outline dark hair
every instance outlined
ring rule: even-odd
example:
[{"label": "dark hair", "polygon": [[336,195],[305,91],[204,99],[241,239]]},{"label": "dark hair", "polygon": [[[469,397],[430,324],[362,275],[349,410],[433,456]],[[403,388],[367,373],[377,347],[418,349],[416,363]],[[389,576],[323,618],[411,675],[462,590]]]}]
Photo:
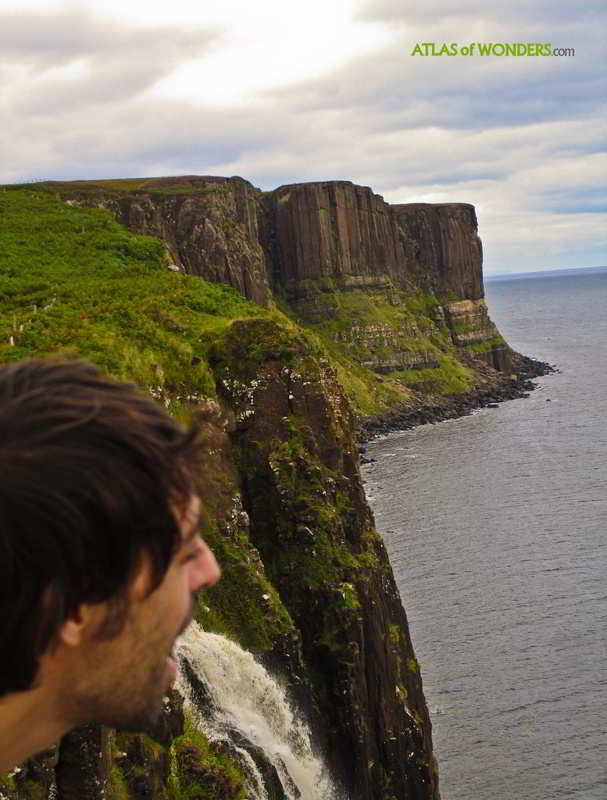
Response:
[{"label": "dark hair", "polygon": [[106,377],[93,365],[84,361],[30,360],[0,367],[0,654],[0,694],[30,688],[38,671],[40,655],[49,647],[59,626],[79,604],[103,602],[123,595],[143,549],[151,555],[154,580],[152,590],[160,584],[181,537],[175,511],[186,506],[195,490],[199,450],[195,425],[185,431],[156,401],[140,392],[134,384],[122,383]]}]

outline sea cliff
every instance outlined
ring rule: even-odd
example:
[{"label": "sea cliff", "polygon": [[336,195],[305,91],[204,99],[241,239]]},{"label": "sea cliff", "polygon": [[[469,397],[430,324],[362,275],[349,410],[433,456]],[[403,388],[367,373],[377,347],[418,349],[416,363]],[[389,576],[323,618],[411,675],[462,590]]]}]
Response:
[{"label": "sea cliff", "polygon": [[[279,675],[310,723],[327,764],[350,800],[438,800],[438,778],[420,672],[388,558],[365,498],[359,468],[359,443],[363,433],[459,412],[524,390],[526,377],[542,368],[510,350],[489,318],[483,296],[482,253],[474,208],[466,204],[387,204],[369,189],[344,181],[289,185],[264,193],[242,178],[190,177],[45,184],[6,188],[0,194],[4,244],[0,257],[0,360],[5,361],[54,353],[90,358],[112,375],[136,381],[181,420],[199,413],[208,443],[204,533],[223,565],[223,581],[200,597],[196,617],[203,627],[234,639]],[[177,694],[173,694],[158,729],[142,736],[93,727],[74,732],[0,784],[2,797],[33,800],[53,792],[57,800],[127,800],[146,797],[173,800],[190,797],[244,800],[248,791],[245,771],[235,754],[194,729]],[[284,790],[269,781],[268,797],[285,798]]]}]

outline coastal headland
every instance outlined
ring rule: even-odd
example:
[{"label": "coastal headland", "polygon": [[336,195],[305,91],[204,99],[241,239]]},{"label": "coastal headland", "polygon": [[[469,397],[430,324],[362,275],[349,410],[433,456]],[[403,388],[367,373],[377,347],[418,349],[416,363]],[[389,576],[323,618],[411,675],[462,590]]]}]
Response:
[{"label": "coastal headland", "polygon": [[[203,628],[235,640],[279,676],[314,731],[319,751],[349,800],[439,800],[438,776],[421,676],[391,566],[365,497],[360,473],[359,442],[376,433],[452,416],[529,392],[531,378],[551,369],[511,350],[491,320],[484,299],[481,246],[474,207],[466,203],[390,205],[370,189],[345,181],[292,184],[265,193],[241,177],[183,176],[163,178],[61,182],[0,187],[0,358],[3,362],[58,353],[91,359],[112,375],[137,382],[180,419],[198,414],[208,443],[204,534],[223,565],[223,580],[199,598],[196,618]],[[0,797],[14,800],[53,796],[59,800],[131,800],[136,798],[242,800],[249,795],[243,742],[219,742],[189,719],[178,693],[172,694],[159,729],[144,735],[94,728],[77,731],[9,777],[0,777]],[[272,778],[265,788],[270,800],[287,798],[289,789]],[[247,750],[264,775],[272,772],[262,753]]]}]

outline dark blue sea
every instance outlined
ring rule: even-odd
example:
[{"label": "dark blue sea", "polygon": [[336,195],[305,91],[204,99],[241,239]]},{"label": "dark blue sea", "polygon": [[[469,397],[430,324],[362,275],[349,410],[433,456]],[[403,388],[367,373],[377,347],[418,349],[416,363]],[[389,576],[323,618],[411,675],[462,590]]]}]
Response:
[{"label": "dark blue sea", "polygon": [[408,617],[431,713],[443,800],[606,800],[607,784],[607,268],[535,274],[485,281],[489,313],[509,343],[518,351],[557,365],[561,372],[536,380],[538,387],[527,399],[509,401],[464,418],[425,426],[370,443],[367,454],[378,461],[363,468],[368,496],[387,546]]}]

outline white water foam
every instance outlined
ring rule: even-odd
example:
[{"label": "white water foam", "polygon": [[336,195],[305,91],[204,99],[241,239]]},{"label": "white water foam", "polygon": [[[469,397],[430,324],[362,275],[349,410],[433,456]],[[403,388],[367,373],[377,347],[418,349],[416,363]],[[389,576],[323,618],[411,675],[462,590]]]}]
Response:
[{"label": "white water foam", "polygon": [[[343,800],[330,779],[321,761],[313,751],[308,727],[292,708],[284,690],[254,657],[235,643],[219,635],[203,631],[197,623],[193,622],[178,642],[177,650],[180,666],[176,687],[184,698],[186,708],[202,731],[213,741],[227,741],[236,733],[261,751],[276,770],[288,800]],[[267,800],[262,775],[250,754],[233,742],[231,747],[242,756],[241,764],[249,779],[249,788],[255,800]],[[209,708],[199,709],[195,699],[195,694],[184,672],[183,661],[188,663],[203,685],[212,701]]]}]

